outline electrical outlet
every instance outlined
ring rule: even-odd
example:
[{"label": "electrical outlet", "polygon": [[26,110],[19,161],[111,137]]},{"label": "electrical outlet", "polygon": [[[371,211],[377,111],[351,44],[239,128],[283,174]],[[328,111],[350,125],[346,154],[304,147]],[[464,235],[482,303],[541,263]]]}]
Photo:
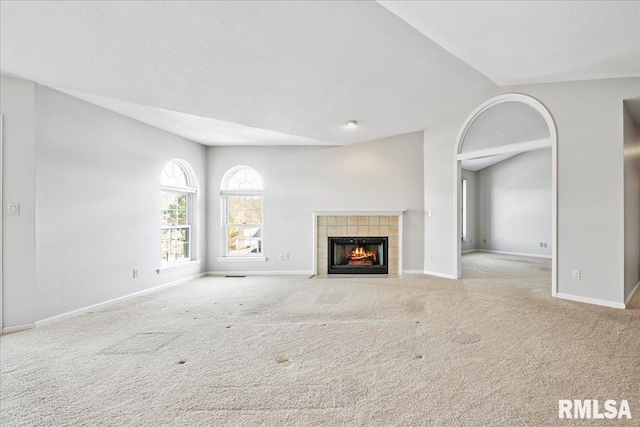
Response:
[{"label": "electrical outlet", "polygon": [[540,242],[539,245],[539,247],[544,247],[544,243],[542,242]]},{"label": "electrical outlet", "polygon": [[432,260],[432,253],[428,253],[428,259],[431,260]]},{"label": "electrical outlet", "polygon": [[133,271],[133,277],[134,279],[139,278],[139,268],[134,268]]},{"label": "electrical outlet", "polygon": [[483,240],[483,244],[486,244],[487,242],[486,238],[484,239]]},{"label": "electrical outlet", "polygon": [[572,276],[573,280],[581,280],[581,271],[579,270],[573,270],[572,272]]},{"label": "electrical outlet", "polygon": [[432,216],[432,210],[428,209],[430,210],[427,210],[427,216],[430,217]]},{"label": "electrical outlet", "polygon": [[285,253],[284,256],[284,260],[287,260],[288,262],[289,258],[289,253]]},{"label": "electrical outlet", "polygon": [[15,216],[20,214],[20,207],[19,203],[8,203],[7,207],[8,215]]},{"label": "electrical outlet", "polygon": [[283,259],[284,261],[284,255],[283,253],[279,253],[278,256],[278,260],[282,261]]},{"label": "electrical outlet", "polygon": [[544,246],[546,248],[547,248],[547,244],[545,241]]}]

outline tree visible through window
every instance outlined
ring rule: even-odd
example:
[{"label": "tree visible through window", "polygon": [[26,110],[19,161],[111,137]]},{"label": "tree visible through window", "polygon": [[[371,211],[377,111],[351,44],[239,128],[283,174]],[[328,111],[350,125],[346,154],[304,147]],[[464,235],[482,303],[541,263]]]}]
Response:
[{"label": "tree visible through window", "polygon": [[191,260],[192,222],[193,201],[196,190],[192,185],[192,180],[184,166],[175,160],[167,163],[161,174],[160,216],[161,222],[161,260],[164,265],[184,261]]},{"label": "tree visible through window", "polygon": [[223,210],[223,231],[225,238],[225,256],[241,256],[262,255],[263,251],[263,182],[261,176],[253,169],[247,166],[238,166],[228,171],[222,181],[221,190],[221,199]]}]

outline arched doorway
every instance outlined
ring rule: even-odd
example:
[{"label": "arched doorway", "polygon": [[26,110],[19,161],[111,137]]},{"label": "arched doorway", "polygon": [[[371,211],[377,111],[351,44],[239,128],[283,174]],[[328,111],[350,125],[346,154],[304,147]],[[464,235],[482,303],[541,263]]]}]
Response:
[{"label": "arched doorway", "polygon": [[462,272],[461,258],[462,232],[462,220],[461,197],[462,193],[461,162],[488,158],[494,156],[507,157],[516,153],[545,149],[550,149],[552,162],[551,171],[551,238],[552,296],[556,296],[557,290],[557,150],[557,132],[552,116],[543,104],[528,95],[511,93],[497,96],[488,100],[476,108],[465,121],[456,139],[454,157],[454,211],[457,217],[453,227],[455,271],[455,278],[461,278]]}]

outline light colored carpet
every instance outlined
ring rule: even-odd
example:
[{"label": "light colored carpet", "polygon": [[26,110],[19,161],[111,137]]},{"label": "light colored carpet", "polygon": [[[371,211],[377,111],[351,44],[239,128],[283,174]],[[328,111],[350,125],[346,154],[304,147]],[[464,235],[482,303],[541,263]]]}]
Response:
[{"label": "light colored carpet", "polygon": [[[284,277],[206,278],[60,322],[1,337],[0,425],[49,426],[84,425],[128,426],[283,425],[429,425],[446,426],[529,425],[558,425],[558,399],[628,399],[634,420],[606,421],[608,425],[630,425],[640,418],[640,311],[637,297],[631,310],[617,310],[550,298],[550,260],[473,253],[463,257],[464,280],[457,281],[423,276],[372,279]],[[588,422],[564,420],[563,424],[582,425]]]}]

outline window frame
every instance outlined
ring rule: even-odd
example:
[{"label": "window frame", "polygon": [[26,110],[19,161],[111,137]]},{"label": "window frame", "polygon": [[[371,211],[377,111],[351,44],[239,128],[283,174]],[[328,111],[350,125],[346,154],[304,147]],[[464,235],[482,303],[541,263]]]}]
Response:
[{"label": "window frame", "polygon": [[467,242],[467,235],[468,229],[467,225],[468,213],[467,211],[468,207],[468,199],[467,201],[468,193],[468,182],[466,178],[462,178],[461,183],[461,209],[462,213],[461,218],[461,242]]},{"label": "window frame", "polygon": [[[160,223],[160,261],[161,269],[165,269],[194,261],[196,258],[194,251],[195,246],[194,241],[195,206],[197,197],[197,189],[194,185],[194,179],[189,165],[185,162],[178,159],[169,160],[165,165],[165,169],[168,163],[173,163],[181,169],[185,177],[186,186],[163,185],[161,177],[160,194],[161,198],[164,194],[181,195],[185,196],[185,225],[177,225],[165,226]],[[164,230],[173,230],[176,229],[186,229],[188,234],[187,247],[187,256],[180,259],[166,260],[162,257],[162,234]],[[160,215],[162,215],[162,211],[167,209],[160,208]]]},{"label": "window frame", "polygon": [[[266,261],[264,239],[265,220],[264,211],[264,185],[259,189],[227,189],[230,180],[239,172],[245,169],[252,170],[259,178],[263,184],[262,176],[254,169],[249,166],[241,165],[229,169],[222,179],[220,192],[221,202],[221,231],[222,235],[221,242],[221,256],[217,261]],[[260,252],[253,253],[251,252],[242,254],[234,253],[229,253],[229,228],[234,226],[253,226],[260,227],[262,235],[260,238]],[[230,217],[230,198],[235,196],[246,197],[260,197],[262,201],[262,223],[232,223],[229,221]]]}]

